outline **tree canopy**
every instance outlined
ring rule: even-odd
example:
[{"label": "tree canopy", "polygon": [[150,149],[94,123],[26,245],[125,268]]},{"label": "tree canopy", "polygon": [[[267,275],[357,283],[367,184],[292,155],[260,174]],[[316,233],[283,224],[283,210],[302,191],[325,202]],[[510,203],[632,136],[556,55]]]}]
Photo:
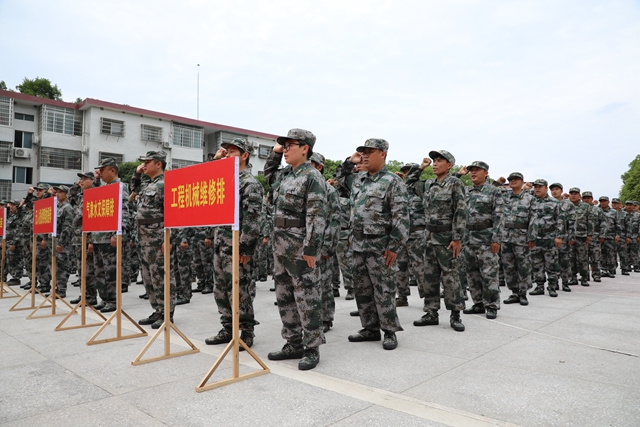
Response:
[{"label": "tree canopy", "polygon": [[2,80],[1,82],[0,80],[0,90],[8,90],[6,83]]},{"label": "tree canopy", "polygon": [[[119,177],[123,183],[129,183],[132,177],[132,176],[136,169],[142,162],[138,161],[134,162],[124,162],[118,165]],[[145,177],[145,175],[142,176]]]},{"label": "tree canopy", "polygon": [[56,100],[62,100],[62,93],[58,86],[51,83],[51,81],[45,78],[36,77],[35,79],[29,79],[25,77],[23,80],[22,84],[16,86],[16,88],[20,93]]},{"label": "tree canopy", "polygon": [[624,203],[628,200],[640,201],[640,154],[635,157],[635,159],[629,163],[629,170],[623,174],[621,176],[623,183],[620,193],[621,202]]}]

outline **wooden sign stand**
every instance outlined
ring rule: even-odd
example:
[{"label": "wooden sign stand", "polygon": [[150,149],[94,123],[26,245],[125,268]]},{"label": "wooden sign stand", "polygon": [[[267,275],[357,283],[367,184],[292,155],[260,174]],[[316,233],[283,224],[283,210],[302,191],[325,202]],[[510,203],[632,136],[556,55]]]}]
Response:
[{"label": "wooden sign stand", "polygon": [[[36,287],[37,280],[36,271],[36,236],[34,233],[32,240],[32,265],[31,286],[30,290],[26,293],[11,307],[9,311],[15,311],[32,310],[36,308],[35,301],[36,294],[39,294],[41,297],[46,298]],[[30,295],[31,297],[31,303],[29,307],[25,307],[17,308],[20,303]],[[46,308],[51,306],[45,306],[40,308]]]},{"label": "wooden sign stand", "polygon": [[[133,361],[131,362],[134,366],[189,354],[198,353],[199,349],[176,327],[171,320],[170,305],[171,298],[170,273],[170,229],[165,228],[164,233],[164,321],[162,325],[143,348]],[[141,358],[145,354],[161,333],[164,333],[164,351],[163,355],[144,359]],[[171,353],[170,344],[171,328],[192,348],[187,350]]]},{"label": "wooden sign stand", "polygon": [[[57,295],[57,281],[56,277],[57,271],[56,244],[56,237],[52,237],[51,241],[52,247],[52,262],[51,277],[52,275],[51,289],[50,293],[40,305],[34,309],[32,313],[27,316],[27,320],[52,317],[57,316],[64,316],[66,313],[56,313],[56,300],[58,300]],[[44,305],[48,300],[51,304],[51,314],[35,316],[33,315],[42,308],[45,308]],[[72,309],[71,305],[65,300],[61,298],[59,301],[63,302],[70,310]]]},{"label": "wooden sign stand", "polygon": [[[233,306],[232,328],[233,338],[196,388],[196,392],[201,392],[233,383],[254,377],[270,373],[269,369],[258,357],[239,337],[239,230],[233,230],[233,238],[232,242],[233,246],[232,258],[233,270],[232,302]],[[207,382],[224,359],[227,354],[232,349],[232,377],[227,379],[220,380],[207,385]],[[241,375],[239,373],[239,348],[240,344],[262,368],[262,370],[255,371]]]},{"label": "wooden sign stand", "polygon": [[[82,232],[81,263],[81,268],[82,274],[80,278],[81,284],[80,293],[81,291],[81,299],[80,301],[55,329],[55,331],[60,331],[83,328],[103,325],[107,318],[102,315],[102,314],[86,301],[86,282],[87,260],[86,250],[87,246],[86,241],[86,233]],[[86,308],[89,307],[104,321],[102,322],[86,324]],[[78,309],[80,309],[81,321],[80,325],[63,327],[63,326],[72,315],[78,313]]]},{"label": "wooden sign stand", "polygon": [[[7,285],[4,279],[4,268],[6,256],[6,240],[3,236],[2,241],[2,254],[0,268],[0,278],[1,283],[0,288],[0,299],[5,298],[11,298],[20,297],[21,295],[11,287]],[[10,295],[4,296],[5,293],[9,294],[12,293],[15,295]]]},{"label": "wooden sign stand", "polygon": [[[116,272],[116,309],[110,317],[106,320],[95,334],[87,341],[86,345],[92,345],[110,342],[139,337],[146,336],[148,335],[146,331],[139,326],[127,313],[122,310],[122,235],[118,233],[117,238]],[[115,318],[116,320],[116,335],[115,337],[97,340],[96,339],[102,332]],[[122,335],[122,317],[123,315],[141,332],[127,335]],[[85,294],[83,293],[83,299]]]}]

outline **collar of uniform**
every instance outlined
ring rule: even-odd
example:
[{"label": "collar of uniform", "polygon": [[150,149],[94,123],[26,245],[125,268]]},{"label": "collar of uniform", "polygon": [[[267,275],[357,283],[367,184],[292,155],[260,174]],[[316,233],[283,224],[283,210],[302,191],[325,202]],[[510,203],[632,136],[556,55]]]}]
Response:
[{"label": "collar of uniform", "polygon": [[388,171],[385,164],[385,166],[376,173],[372,175],[372,174],[367,173],[366,175],[368,179],[372,180],[373,182],[377,182],[380,178],[382,176]]},{"label": "collar of uniform", "polygon": [[159,180],[164,178],[164,173],[162,173],[160,174],[153,179],[152,182],[157,182]]},{"label": "collar of uniform", "polygon": [[118,177],[112,181],[108,183],[105,182],[106,185],[110,185],[112,184],[121,182],[120,178]]},{"label": "collar of uniform", "polygon": [[485,182],[477,186],[475,185],[472,186],[470,190],[474,190],[481,191],[487,183],[486,180]]},{"label": "collar of uniform", "polygon": [[310,166],[311,164],[312,163],[308,160],[306,161],[291,171],[296,176],[298,176],[302,171],[306,169],[305,165],[306,166]]}]

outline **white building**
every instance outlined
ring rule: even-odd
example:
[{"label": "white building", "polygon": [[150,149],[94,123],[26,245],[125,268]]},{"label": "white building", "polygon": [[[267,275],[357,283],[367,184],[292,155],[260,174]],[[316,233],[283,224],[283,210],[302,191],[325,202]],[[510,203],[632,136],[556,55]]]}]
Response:
[{"label": "white building", "polygon": [[275,143],[276,135],[227,126],[89,98],[78,104],[52,100],[13,92],[0,90],[0,199],[19,199],[24,197],[28,188],[40,182],[55,184],[70,184],[77,181],[77,172],[92,170],[106,157],[114,157],[119,162],[132,162],[151,150],[164,150],[167,154],[168,168],[176,168],[202,162],[209,153],[215,153],[222,142],[241,136],[254,144],[254,153],[250,160],[254,174],[261,174],[265,160]]}]

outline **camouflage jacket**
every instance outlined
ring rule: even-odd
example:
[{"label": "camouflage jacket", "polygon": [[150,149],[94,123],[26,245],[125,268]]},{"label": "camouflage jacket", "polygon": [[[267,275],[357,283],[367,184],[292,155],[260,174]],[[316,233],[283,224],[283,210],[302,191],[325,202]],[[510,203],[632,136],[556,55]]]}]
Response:
[{"label": "camouflage jacket", "polygon": [[559,237],[566,243],[574,240],[575,224],[575,211],[574,204],[570,200],[566,199],[562,199],[558,201],[560,205],[560,214],[563,226],[562,234]]},{"label": "camouflage jacket", "polygon": [[602,212],[604,216],[604,228],[605,232],[601,233],[600,237],[609,240],[613,240],[616,236],[620,236],[620,227],[618,223],[618,215],[616,211],[610,207],[606,208],[608,209],[599,208]]},{"label": "camouflage jacket", "polygon": [[69,202],[67,201],[58,204],[57,211],[57,223],[56,227],[57,241],[57,245],[62,246],[66,252],[72,251],[74,210]]},{"label": "camouflage jacket", "polygon": [[[461,180],[451,175],[447,175],[440,182],[433,178],[423,182],[419,181],[413,184],[407,179],[407,185],[412,185],[415,193],[421,198],[426,216],[427,242],[436,245],[449,245],[451,241],[463,241],[466,230],[466,225],[468,214],[468,207],[466,201],[466,192],[465,187]],[[433,231],[433,227],[450,227],[450,230],[440,231]]]},{"label": "camouflage jacket", "polygon": [[351,234],[351,199],[348,197],[339,197],[340,209],[340,240],[350,239],[349,238]]},{"label": "camouflage jacket", "polygon": [[32,241],[33,233],[33,210],[29,209],[23,208],[23,212],[20,224],[19,226],[21,230],[19,234],[23,244],[28,244]]},{"label": "camouflage jacket", "polygon": [[465,244],[474,245],[489,245],[492,243],[500,243],[501,239],[503,200],[502,194],[497,187],[486,182],[479,186],[474,186],[467,189],[467,202],[469,214],[467,219],[465,239]]},{"label": "camouflage jacket", "polygon": [[415,191],[413,187],[416,185],[423,170],[416,167],[411,167],[407,173],[405,184],[406,184],[409,201],[410,231],[419,227],[425,228],[426,224],[426,217],[422,199]]},{"label": "camouflage jacket", "polygon": [[22,231],[22,213],[20,209],[15,213],[11,213],[7,208],[6,213],[6,246],[19,244],[20,239]]},{"label": "camouflage jacket", "polygon": [[627,213],[627,229],[628,237],[633,240],[637,239],[640,235],[640,216],[637,212]]},{"label": "camouflage jacket", "polygon": [[327,194],[327,212],[326,217],[327,221],[323,241],[322,255],[330,257],[334,255],[336,250],[341,230],[341,210],[339,196],[335,188],[328,184],[326,184]]},{"label": "camouflage jacket", "polygon": [[[75,196],[75,205],[73,205],[73,209],[74,213],[72,223],[73,232],[72,241],[72,245],[81,245],[82,239],[82,230],[83,208],[83,192],[81,192]],[[89,236],[87,236],[87,241],[89,241]]]},{"label": "camouflage jacket", "polygon": [[[294,169],[289,165],[280,169],[283,154],[272,151],[268,158],[264,168],[265,176],[273,191],[274,219],[276,232],[284,233],[290,240],[300,241],[304,255],[318,257],[321,251],[326,223],[326,185],[322,176],[312,165],[310,161],[305,162]],[[278,221],[300,221],[306,225],[303,227],[278,227]]]},{"label": "camouflage jacket", "polygon": [[[123,184],[122,187],[122,195],[121,199],[122,213],[122,233],[125,234],[128,227],[130,218],[128,206],[129,190],[127,186]],[[90,233],[90,239],[91,243],[96,244],[109,244],[111,237],[116,237],[117,234],[114,232],[104,232],[100,233]],[[120,178],[116,178],[113,182],[105,185],[110,185],[121,184]]]},{"label": "camouflage jacket", "polygon": [[529,192],[523,191],[519,194],[515,194],[510,192],[503,194],[503,224],[501,241],[525,246],[528,242],[535,241],[535,236],[533,224],[533,215],[532,204],[534,196]]},{"label": "camouflage jacket", "polygon": [[593,236],[594,232],[594,225],[593,212],[590,205],[586,203],[579,199],[578,203],[574,203],[575,213],[575,218],[574,236],[576,237],[585,238],[589,236]]},{"label": "camouflage jacket", "polygon": [[[253,256],[260,236],[264,194],[264,187],[255,178],[251,173],[251,168],[246,168],[239,173],[240,221],[240,236],[239,240],[240,256]],[[232,234],[231,226],[226,226],[217,228],[217,232],[225,234],[230,238]]]},{"label": "camouflage jacket", "polygon": [[[134,185],[133,189],[139,196],[138,207],[135,218],[136,222],[143,220],[151,220],[160,225],[156,227],[161,231],[164,227],[164,173],[161,173],[153,179],[149,181],[144,189],[140,190],[138,185]],[[136,172],[133,176],[132,182],[140,182],[141,175]]]},{"label": "camouflage jacket", "polygon": [[617,217],[618,231],[619,235],[622,240],[628,238],[627,223],[627,214],[625,210],[621,209],[616,211]]},{"label": "camouflage jacket", "polygon": [[608,232],[607,227],[607,222],[605,218],[604,213],[599,206],[591,205],[590,208],[592,212],[592,216],[594,220],[594,234],[592,235],[592,239],[595,240],[605,237]]},{"label": "camouflage jacket", "polygon": [[554,238],[562,238],[563,232],[563,222],[560,210],[560,203],[555,199],[548,195],[543,198],[534,197],[532,203],[532,216],[531,220],[533,224],[536,243],[538,246],[541,242],[545,242],[552,245]]}]

